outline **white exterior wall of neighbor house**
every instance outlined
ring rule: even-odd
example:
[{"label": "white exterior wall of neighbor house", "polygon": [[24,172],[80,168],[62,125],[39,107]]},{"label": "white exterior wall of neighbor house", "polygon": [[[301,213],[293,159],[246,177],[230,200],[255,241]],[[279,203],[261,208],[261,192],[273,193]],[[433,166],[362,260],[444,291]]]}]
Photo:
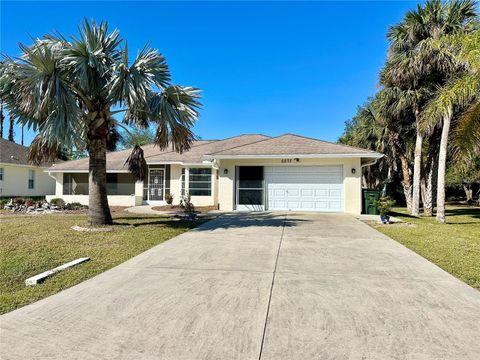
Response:
[{"label": "white exterior wall of neighbor house", "polygon": [[[361,214],[362,206],[361,196],[362,192],[361,187],[361,158],[311,159],[301,158],[298,163],[283,164],[281,159],[252,159],[220,160],[218,191],[218,203],[221,211],[231,211],[234,209],[235,173],[235,166],[285,166],[292,167],[330,165],[342,165],[344,174],[343,187],[344,185],[344,212],[352,214]],[[352,174],[352,169],[355,169],[355,174]],[[224,173],[227,169],[227,174]]]},{"label": "white exterior wall of neighbor house", "polygon": [[[43,168],[23,165],[15,165],[3,163],[0,163],[0,168],[3,168],[3,179],[0,183],[0,197],[12,197],[19,196],[23,197],[36,196],[43,196],[55,193],[55,180],[50,177],[45,173]],[[28,186],[29,178],[30,175],[29,170],[34,171],[34,188],[29,190]]]},{"label": "white exterior wall of neighbor house", "polygon": [[[46,196],[46,200],[50,201],[55,198],[59,198],[63,199],[66,203],[70,203],[77,202],[83,205],[88,205],[89,201],[89,195],[63,195],[63,173],[50,173],[51,177],[53,177],[55,182],[55,194]],[[139,181],[135,183],[135,193],[131,195],[109,195],[108,198],[109,205],[114,206],[137,206],[142,204],[143,200],[143,182]]]}]

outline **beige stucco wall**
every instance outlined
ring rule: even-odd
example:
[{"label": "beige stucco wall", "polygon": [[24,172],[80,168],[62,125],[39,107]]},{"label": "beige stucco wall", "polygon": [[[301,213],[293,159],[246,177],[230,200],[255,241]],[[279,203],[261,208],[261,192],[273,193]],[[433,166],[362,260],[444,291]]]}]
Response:
[{"label": "beige stucco wall", "polygon": [[[0,182],[0,197],[19,196],[25,197],[32,196],[43,196],[55,193],[55,180],[48,176],[42,168],[30,166],[22,166],[0,163],[0,167],[4,169],[4,180]],[[35,176],[34,189],[28,189],[29,170],[35,170]]]},{"label": "beige stucco wall", "polygon": [[[220,210],[231,211],[234,209],[234,196],[235,166],[303,166],[326,165],[343,165],[344,177],[344,212],[354,214],[360,214],[362,206],[361,199],[361,167],[360,158],[339,158],[337,159],[300,159],[299,163],[282,164],[281,159],[222,160],[220,162],[218,189],[218,202]],[[356,170],[355,174],[350,173],[352,168]],[[224,174],[226,169],[229,174]]]},{"label": "beige stucco wall", "polygon": [[[114,206],[134,206],[141,205],[143,201],[143,181],[139,181],[134,183],[134,194],[128,195],[109,195],[108,198],[109,205]],[[54,195],[50,195],[45,198],[49,201],[54,198],[62,198],[67,203],[78,202],[84,205],[88,205],[88,195],[63,195],[63,173],[51,173],[51,175],[54,179],[54,189],[55,187]],[[119,173],[118,176],[120,181],[125,181],[128,179],[132,179],[131,174],[125,174]],[[132,184],[128,185],[128,190],[132,190]],[[124,185],[118,184],[122,187]]]}]

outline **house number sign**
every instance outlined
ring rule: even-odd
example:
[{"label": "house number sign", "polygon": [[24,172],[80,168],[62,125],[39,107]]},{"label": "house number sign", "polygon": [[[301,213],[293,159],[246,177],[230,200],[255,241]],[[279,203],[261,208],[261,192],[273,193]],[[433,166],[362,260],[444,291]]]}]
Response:
[{"label": "house number sign", "polygon": [[293,158],[291,159],[281,159],[281,163],[294,163],[299,162],[299,159],[297,158]]}]

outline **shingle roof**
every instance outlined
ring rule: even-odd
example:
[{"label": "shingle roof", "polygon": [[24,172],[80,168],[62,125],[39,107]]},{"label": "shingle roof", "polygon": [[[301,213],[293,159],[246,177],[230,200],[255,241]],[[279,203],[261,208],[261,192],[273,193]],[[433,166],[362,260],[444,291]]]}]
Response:
[{"label": "shingle roof", "polygon": [[305,137],[292,134],[286,134],[277,137],[266,139],[252,143],[207,154],[208,157],[239,156],[246,155],[244,156],[277,155],[342,155],[362,155],[369,156],[381,155],[373,151],[348,146]]},{"label": "shingle roof", "polygon": [[[32,166],[28,161],[28,147],[26,147],[8,140],[0,138],[0,162],[15,165],[21,165]],[[51,166],[51,164],[41,164],[42,168],[43,167]]]},{"label": "shingle roof", "polygon": [[[157,163],[173,162],[192,163],[201,163],[205,154],[243,145],[268,138],[268,136],[256,134],[254,135],[243,135],[222,140],[198,140],[194,142],[190,150],[181,154],[176,152],[171,148],[162,151],[158,147],[153,144],[142,146],[145,158],[148,164]],[[126,171],[127,167],[124,165],[126,160],[131,153],[131,149],[107,153],[107,170]],[[52,171],[70,171],[74,170],[81,171],[88,170],[88,157],[76,160],[70,161],[57,164],[49,169]]]},{"label": "shingle roof", "polygon": [[[170,148],[162,151],[153,144],[142,146],[147,164],[178,162],[186,164],[198,164],[207,158],[249,155],[253,156],[270,155],[325,155],[329,154],[336,155],[365,155],[365,157],[376,157],[381,155],[372,151],[300,136],[291,134],[287,134],[273,138],[259,134],[247,134],[221,140],[199,140],[194,142],[190,150],[181,154],[174,151]],[[131,149],[107,153],[107,171],[126,171],[125,161],[131,153]],[[57,164],[50,168],[51,171],[88,171],[88,157],[77,160],[64,162]]]}]

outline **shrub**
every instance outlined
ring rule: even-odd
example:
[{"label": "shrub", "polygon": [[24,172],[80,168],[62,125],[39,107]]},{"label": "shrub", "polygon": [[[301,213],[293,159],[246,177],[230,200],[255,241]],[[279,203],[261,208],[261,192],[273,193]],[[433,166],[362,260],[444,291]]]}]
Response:
[{"label": "shrub", "polygon": [[35,204],[35,202],[34,201],[30,199],[26,199],[25,202],[25,206],[27,207],[34,206]]},{"label": "shrub", "polygon": [[394,199],[393,201],[389,196],[383,196],[379,198],[381,199],[376,200],[375,203],[380,213],[380,215],[386,215],[388,214],[395,203]]},{"label": "shrub", "polygon": [[63,199],[59,198],[55,198],[50,201],[50,205],[52,205],[62,208],[66,207],[65,206],[65,201]]},{"label": "shrub", "polygon": [[190,194],[187,193],[186,195],[182,196],[180,203],[180,205],[183,209],[188,218],[193,218],[195,215],[195,208],[192,202],[191,203],[191,198]]},{"label": "shrub", "polygon": [[173,194],[169,193],[166,193],[165,196],[165,200],[168,205],[172,205],[174,198]]},{"label": "shrub", "polygon": [[82,203],[77,202],[73,202],[65,205],[65,209],[68,210],[79,210],[86,209],[89,207],[81,204]]}]

